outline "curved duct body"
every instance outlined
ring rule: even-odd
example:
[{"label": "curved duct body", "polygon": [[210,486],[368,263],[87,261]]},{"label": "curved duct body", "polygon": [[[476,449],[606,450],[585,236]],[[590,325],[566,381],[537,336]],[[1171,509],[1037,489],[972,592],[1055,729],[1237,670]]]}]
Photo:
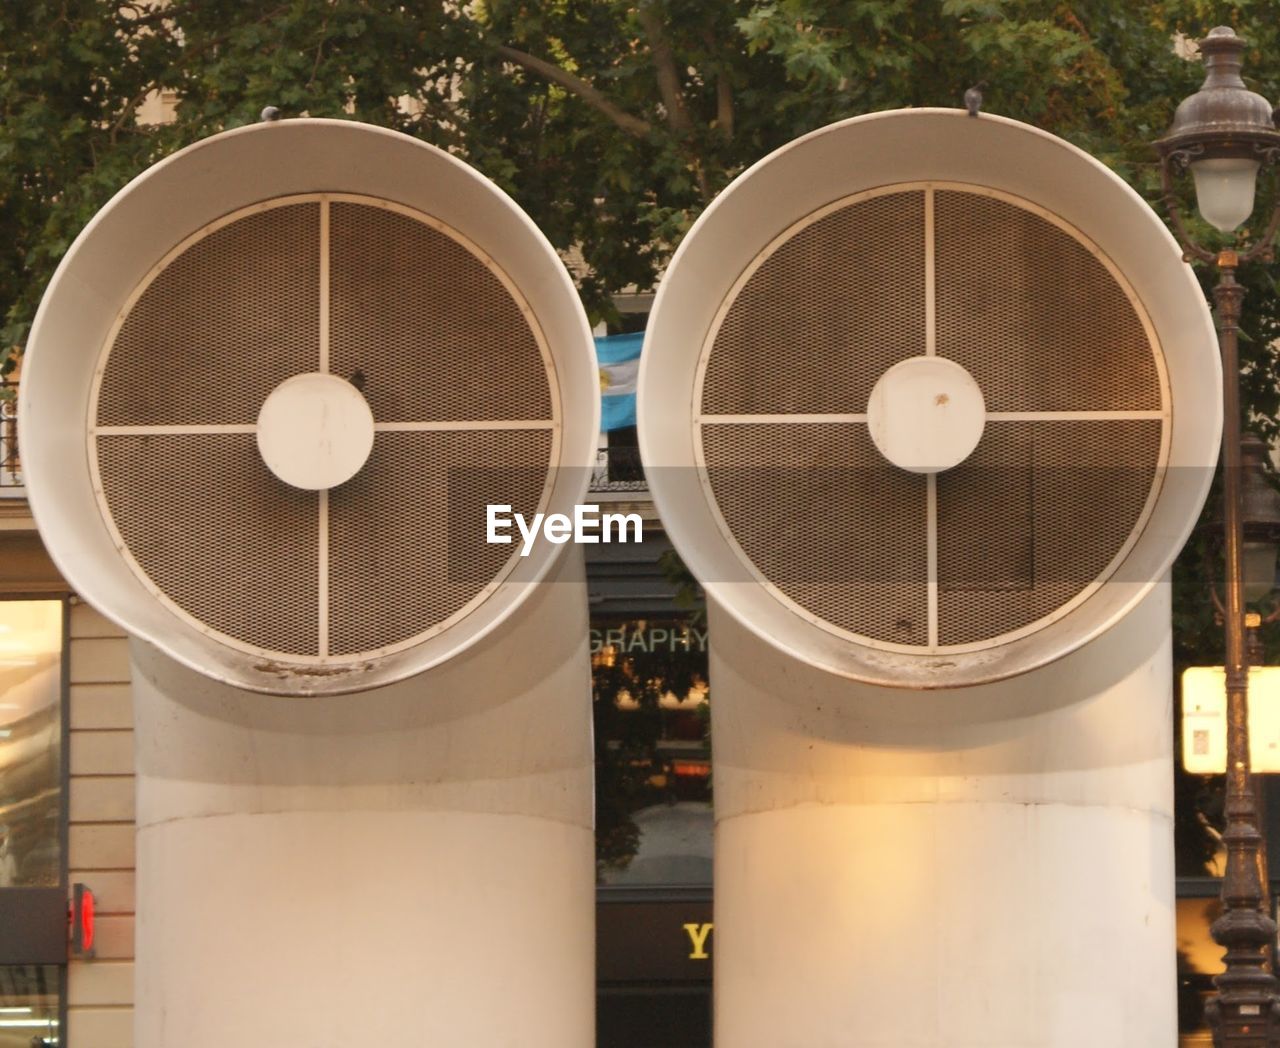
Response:
[{"label": "curved duct body", "polygon": [[[1166,573],[1201,508],[1218,454],[1221,379],[1208,309],[1172,238],[1141,199],[1096,161],[1053,136],[1001,118],[915,109],[855,119],[814,132],[766,158],[734,182],[694,225],[674,258],[653,308],[639,383],[640,446],[662,520],[711,603],[717,826],[717,1035],[723,1045],[1078,1044],[1164,1044],[1173,1031],[1172,850],[1168,770],[1171,707]],[[1119,996],[1115,974],[1085,960],[1101,944],[1131,960],[1130,976],[1156,989]],[[1079,869],[1097,846],[1106,877]],[[1016,985],[1017,1002],[994,996]]]},{"label": "curved duct body", "polygon": [[793,660],[781,661],[720,608],[710,617],[716,825],[714,1026],[718,1045],[748,1048],[948,1046],[1162,1048],[1177,1037],[1169,585],[1163,583],[1107,634],[1054,664],[996,684],[917,695],[841,679]]},{"label": "curved duct body", "polygon": [[568,559],[503,628],[441,667],[363,695],[298,699],[247,693],[197,675],[138,641],[133,649],[138,785],[135,1043],[143,1048],[395,1043],[557,1047],[594,1045],[594,849],[586,607],[580,560]]},{"label": "curved duct body", "polygon": [[[589,330],[574,288],[554,250],[510,199],[457,159],[406,136],[350,122],[301,119],[239,129],[202,141],[146,171],[99,212],[56,272],[32,331],[21,389],[24,463],[33,511],[50,552],[76,590],[133,634],[139,752],[138,1045],[314,1044],[338,1035],[478,1044],[588,1044],[592,1027],[592,830],[586,599],[579,558],[547,543],[520,557],[519,546],[487,543],[486,505],[511,504],[516,512],[569,512],[584,492],[598,428],[598,378]],[[497,1007],[498,999],[525,999],[529,1010]]]}]

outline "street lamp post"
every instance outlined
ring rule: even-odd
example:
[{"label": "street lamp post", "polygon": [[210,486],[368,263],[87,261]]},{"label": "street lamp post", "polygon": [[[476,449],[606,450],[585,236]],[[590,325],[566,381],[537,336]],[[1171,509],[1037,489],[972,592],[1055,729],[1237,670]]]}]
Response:
[{"label": "street lamp post", "polygon": [[1224,233],[1232,233],[1252,214],[1257,176],[1261,166],[1280,164],[1280,139],[1268,100],[1246,88],[1240,74],[1245,43],[1228,27],[1217,27],[1199,44],[1207,72],[1202,88],[1180,104],[1168,133],[1159,143],[1165,202],[1187,261],[1215,262],[1219,279],[1214,289],[1224,381],[1223,479],[1226,598],[1225,614],[1227,712],[1226,865],[1221,892],[1223,911],[1212,927],[1213,938],[1225,948],[1225,971],[1215,979],[1218,995],[1207,1008],[1216,1048],[1264,1048],[1280,1043],[1280,1003],[1267,958],[1277,925],[1262,909],[1264,895],[1261,872],[1262,841],[1249,762],[1247,676],[1245,633],[1238,334],[1244,289],[1235,279],[1239,265],[1270,257],[1280,219],[1278,199],[1263,234],[1251,244],[1211,251],[1191,239],[1177,205],[1175,176],[1189,169],[1195,181],[1197,209],[1206,221]]}]

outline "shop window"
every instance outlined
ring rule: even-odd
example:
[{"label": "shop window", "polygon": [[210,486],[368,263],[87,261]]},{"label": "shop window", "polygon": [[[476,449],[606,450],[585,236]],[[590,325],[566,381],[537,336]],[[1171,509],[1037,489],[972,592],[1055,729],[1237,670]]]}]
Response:
[{"label": "shop window", "polygon": [[[614,564],[614,601],[631,603],[633,611],[593,615],[591,633],[596,741],[598,910],[597,1041],[604,1048],[707,1048],[711,1043],[712,858],[713,840],[706,625],[700,615],[680,612],[654,576],[633,563],[630,574]],[[646,601],[667,607],[643,612],[634,607]],[[602,584],[598,597],[610,601],[610,587]]]},{"label": "shop window", "polygon": [[1185,896],[1177,899],[1176,914],[1177,940],[1178,1013],[1179,1048],[1210,1048],[1212,1041],[1204,1016],[1205,1003],[1214,992],[1213,976],[1222,971],[1222,948],[1212,940],[1210,933],[1211,924],[1221,912],[1221,904],[1216,893],[1209,895]]},{"label": "shop window", "polygon": [[601,884],[635,886],[711,884],[713,834],[705,624],[688,616],[593,620],[591,639],[595,709],[597,798],[597,865]]},{"label": "shop window", "polygon": [[65,663],[65,607],[62,601],[0,601],[0,929],[0,1048],[45,1048],[62,1044],[68,940],[66,870]]},{"label": "shop window", "polygon": [[62,969],[55,965],[0,965],[0,1048],[52,1048],[62,1043],[60,1035],[61,1025]]},{"label": "shop window", "polygon": [[62,885],[62,728],[61,705],[62,681],[62,604],[58,601],[0,601],[0,887],[56,887]]}]

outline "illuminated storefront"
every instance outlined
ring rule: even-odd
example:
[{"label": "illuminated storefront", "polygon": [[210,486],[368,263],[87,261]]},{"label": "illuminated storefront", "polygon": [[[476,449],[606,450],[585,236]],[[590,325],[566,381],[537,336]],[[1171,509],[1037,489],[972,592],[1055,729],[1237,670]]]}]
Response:
[{"label": "illuminated storefront", "polygon": [[711,902],[713,830],[707,670],[707,630],[701,607],[680,593],[671,576],[670,548],[660,530],[646,526],[646,542],[639,546],[604,548],[588,557],[596,754],[598,1044],[626,1048],[689,1048],[710,1043],[712,919]]},{"label": "illuminated storefront", "polygon": [[0,600],[0,930],[0,1048],[62,1045],[61,1030],[65,1024],[66,922],[66,811],[67,797],[65,727],[64,603],[57,600]]}]

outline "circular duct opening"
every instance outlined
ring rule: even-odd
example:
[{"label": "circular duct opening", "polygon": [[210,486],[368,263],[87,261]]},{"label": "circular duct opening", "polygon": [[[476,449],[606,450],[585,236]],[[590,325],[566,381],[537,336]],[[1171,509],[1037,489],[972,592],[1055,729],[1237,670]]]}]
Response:
[{"label": "circular duct opening", "polygon": [[[515,546],[487,543],[486,506],[497,502],[529,515],[566,509],[581,499],[594,453],[598,388],[592,341],[577,295],[553,249],[508,198],[465,165],[414,139],[348,122],[296,121],[246,128],[207,140],[154,167],[108,205],[70,251],[41,306],[24,376],[24,453],[33,507],[47,543],[73,586],[127,628],[205,673],[254,690],[305,693],[352,691],[401,678],[456,654],[505,619],[549,569],[559,548],[544,543],[523,559]],[[52,469],[68,432],[80,435],[84,473],[60,477]]]},{"label": "circular duct opening", "polygon": [[931,687],[976,683],[1025,671],[1070,651],[1114,622],[1163,576],[1198,513],[1216,459],[1219,421],[1217,359],[1207,309],[1172,240],[1149,208],[1100,164],[1059,140],[1014,122],[947,111],[909,111],[857,119],[816,132],[762,161],[727,189],[691,230],[669,269],[651,318],[640,382],[641,445],[656,499],[677,546],[714,599],[785,651],[829,670],[876,683]]}]

